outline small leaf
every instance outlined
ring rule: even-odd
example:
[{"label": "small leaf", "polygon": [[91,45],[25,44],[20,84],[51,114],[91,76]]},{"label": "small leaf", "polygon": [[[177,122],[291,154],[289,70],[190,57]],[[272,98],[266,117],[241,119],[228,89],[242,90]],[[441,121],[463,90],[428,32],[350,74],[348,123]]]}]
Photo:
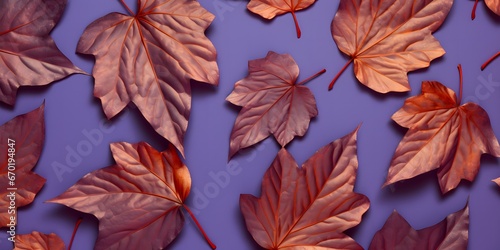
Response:
[{"label": "small leaf", "polygon": [[191,108],[191,80],[218,85],[219,73],[216,61],[216,50],[204,33],[215,17],[202,7],[196,0],[156,0],[144,1],[138,0],[138,13],[127,15],[119,13],[111,13],[95,21],[86,28],[78,43],[77,52],[94,55],[96,59],[93,74],[95,81],[94,95],[100,99],[106,116],[110,119],[119,113],[130,101],[135,104],[145,118],[158,133],[174,145],[184,155],[183,139],[188,126],[188,120]]},{"label": "small leaf", "polygon": [[451,8],[453,0],[418,0],[414,1],[400,0],[341,0],[340,5],[331,25],[332,35],[340,51],[349,56],[350,60],[330,84],[329,89],[333,87],[334,83],[351,62],[354,62],[354,72],[358,80],[366,86],[380,93],[386,93],[391,91],[400,92],[410,91],[407,72],[428,67],[431,61],[446,54],[439,42],[431,33],[437,30],[443,22]]},{"label": "small leaf", "polygon": [[52,39],[49,34],[61,17],[64,11],[66,4],[66,0],[2,0],[0,3],[0,62],[1,60],[0,70],[0,101],[14,105],[18,88],[22,86],[42,86],[63,78],[75,73],[85,73],[72,64],[59,50]]},{"label": "small leaf", "polygon": [[317,0],[250,0],[247,6],[248,10],[265,18],[270,20],[271,19],[278,15],[282,15],[288,12],[292,14],[297,34],[297,38],[301,38],[301,32],[295,12],[308,8]]},{"label": "small leaf", "polygon": [[449,249],[458,250],[467,250],[468,241],[469,219],[469,209],[467,204],[463,209],[446,217],[444,220],[433,226],[419,230],[413,229],[404,218],[395,211],[391,215],[387,220],[382,229],[375,234],[369,247],[369,250],[403,249],[414,250],[440,250]]},{"label": "small leaf", "polygon": [[[44,103],[40,107],[26,114],[20,115],[0,126],[0,188],[0,227],[4,227],[11,223],[10,217],[14,215],[8,213],[10,201],[11,197],[15,197],[15,207],[18,208],[30,204],[33,200],[44,184],[47,180],[31,171],[38,161],[42,151],[45,135],[44,108]],[[18,190],[7,190],[10,188],[15,188]],[[8,178],[14,177],[14,180]]]},{"label": "small leaf", "polygon": [[49,234],[43,234],[35,231],[30,234],[22,235],[17,235],[16,237],[14,250],[64,250],[65,246],[63,241],[60,237],[53,233]]},{"label": "small leaf", "polygon": [[184,216],[181,210],[181,206],[189,211],[184,202],[190,192],[191,182],[189,171],[180,159],[175,148],[171,144],[166,151],[159,152],[146,143],[131,144],[123,142],[111,144],[111,148],[116,164],[93,172],[85,176],[61,195],[48,201],[65,205],[81,212],[93,214],[99,221],[99,233],[95,249],[164,249],[180,232],[184,223]]},{"label": "small leaf", "polygon": [[[318,114],[315,98],[310,90],[302,85],[305,81],[296,83],[299,72],[299,68],[291,56],[287,54],[279,54],[270,51],[265,58],[249,61],[249,75],[236,83],[233,92],[227,97],[228,101],[243,108],[237,118],[231,134],[229,159],[241,149],[256,144],[272,134],[283,147],[287,144],[296,136],[303,136],[308,128],[310,119]],[[313,76],[314,77],[324,72],[324,70]]]},{"label": "small leaf", "polygon": [[282,149],[263,177],[261,198],[246,194],[240,195],[240,207],[246,222],[247,228],[257,243],[266,249],[363,249],[353,240],[342,232],[359,224],[362,216],[369,209],[369,201],[367,197],[353,192],[358,164],[356,153],[356,143],[357,129],[348,135],[325,146],[317,152],[299,168],[296,162],[286,150]]}]

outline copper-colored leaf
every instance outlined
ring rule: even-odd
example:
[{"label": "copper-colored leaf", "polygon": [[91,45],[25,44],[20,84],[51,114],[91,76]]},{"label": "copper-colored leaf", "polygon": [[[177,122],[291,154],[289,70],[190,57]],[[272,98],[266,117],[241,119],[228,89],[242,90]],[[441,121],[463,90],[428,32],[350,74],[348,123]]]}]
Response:
[{"label": "copper-colored leaf", "polygon": [[145,118],[157,132],[172,143],[183,153],[183,138],[187,128],[191,105],[191,80],[217,85],[220,76],[216,62],[216,50],[204,33],[215,17],[201,6],[196,0],[153,0],[145,1],[138,0],[138,14],[125,15],[120,13],[111,13],[95,21],[87,27],[78,44],[77,52],[94,55],[96,59],[93,74],[95,81],[94,95],[101,99],[104,112],[108,118],[114,117],[130,102],[134,102]]},{"label": "copper-colored leaf", "polygon": [[299,168],[296,162],[286,150],[282,149],[263,177],[261,198],[246,194],[240,195],[240,207],[245,219],[247,228],[257,243],[264,248],[269,249],[363,249],[353,240],[342,232],[359,224],[362,216],[369,209],[369,201],[367,197],[353,192],[358,164],[356,153],[356,143],[357,129],[350,134],[323,147]]},{"label": "copper-colored leaf", "polygon": [[48,201],[65,205],[79,211],[92,214],[99,219],[99,233],[95,249],[163,249],[178,235],[184,224],[184,217],[180,207],[188,208],[183,204],[191,189],[191,180],[189,172],[178,156],[175,148],[171,144],[167,150],[159,152],[146,143],[131,144],[122,142],[111,144],[111,148],[116,164],[93,172],[85,176],[61,195]]},{"label": "copper-colored leaf", "polygon": [[[0,228],[11,224],[10,216],[16,216],[11,210],[30,204],[44,184],[46,180],[40,176],[31,171],[36,164],[41,154],[45,135],[44,110],[43,103],[40,107],[26,114],[21,115],[0,126],[0,212]],[[10,200],[15,198],[15,205],[10,208]]]},{"label": "copper-colored leaf", "polygon": [[500,178],[496,178],[498,179],[494,179],[493,182],[494,182],[498,185],[500,186]]},{"label": "copper-colored leaf", "polygon": [[287,54],[278,54],[270,51],[265,58],[249,61],[249,75],[236,83],[233,92],[227,97],[228,101],[243,108],[237,118],[231,134],[229,158],[241,149],[259,142],[272,134],[283,147],[287,144],[296,136],[303,136],[307,130],[311,118],[316,116],[318,112],[315,99],[310,90],[302,84],[312,78],[296,84],[299,73],[299,68],[291,56]]},{"label": "copper-colored leaf", "polygon": [[430,227],[419,230],[413,229],[404,218],[395,211],[393,212],[384,225],[382,229],[375,234],[369,247],[369,250],[403,249],[412,250],[440,250],[449,249],[458,250],[467,250],[469,223],[469,209],[467,204],[463,209],[448,216],[442,221]]},{"label": "copper-colored leaf", "polygon": [[301,31],[297,19],[295,12],[309,7],[317,0],[250,0],[247,6],[248,10],[263,17],[267,19],[273,19],[275,16],[290,13],[292,14],[296,30],[297,36],[299,39],[301,36]]},{"label": "copper-colored leaf", "polygon": [[17,91],[20,86],[41,86],[63,78],[71,74],[83,72],[71,63],[59,50],[52,39],[49,34],[59,20],[66,6],[66,0],[2,0],[0,3],[0,62],[0,76],[0,101],[13,105],[15,102]]},{"label": "copper-colored leaf", "polygon": [[65,245],[63,241],[60,237],[53,233],[49,234],[43,234],[35,231],[30,234],[16,236],[16,238],[14,250],[65,250]]},{"label": "copper-colored leaf", "polygon": [[[500,0],[484,0],[484,1],[489,9],[495,13],[496,15],[500,15]],[[475,0],[471,15],[471,19],[474,20],[475,18],[475,14],[477,5],[479,1],[480,0]]]},{"label": "copper-colored leaf", "polygon": [[[340,5],[331,25],[332,35],[339,49],[351,58],[342,71],[354,60],[354,72],[357,78],[361,83],[378,92],[383,93],[394,91],[399,92],[410,91],[407,75],[408,72],[418,69],[428,67],[432,60],[441,56],[445,53],[439,42],[431,34],[442,24],[452,5],[453,0],[418,0],[414,1],[400,0],[341,0]],[[329,84],[331,89],[338,76]]]},{"label": "copper-colored leaf", "polygon": [[500,158],[500,147],[491,126],[489,117],[485,110],[475,103],[467,103],[461,106],[454,92],[438,82],[422,82],[422,94],[407,99],[402,108],[393,115],[392,119],[400,125],[409,129],[397,148],[392,160],[385,185],[416,176],[434,169],[438,169],[438,175],[441,191],[445,193],[455,188],[463,178],[472,182],[479,170],[481,154],[487,153]]}]

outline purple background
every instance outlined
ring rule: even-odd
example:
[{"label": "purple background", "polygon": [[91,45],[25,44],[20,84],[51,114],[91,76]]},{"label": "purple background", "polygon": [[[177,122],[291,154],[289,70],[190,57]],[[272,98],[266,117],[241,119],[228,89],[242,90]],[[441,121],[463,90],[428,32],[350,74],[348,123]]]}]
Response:
[{"label": "purple background", "polygon": [[[418,94],[422,80],[436,80],[457,91],[459,83],[456,65],[461,62],[464,70],[464,101],[475,100],[489,113],[494,131],[500,136],[500,88],[496,86],[488,90],[481,84],[489,78],[500,83],[499,60],[484,71],[480,71],[480,65],[500,48],[500,19],[489,11],[483,1],[478,5],[476,21],[469,20],[473,1],[456,1],[445,23],[435,34],[447,52],[445,56],[432,62],[430,68],[410,73],[411,93],[380,95],[363,86],[355,79],[351,65],[338,81],[333,91],[327,92],[327,85],[348,59],[337,48],[331,37],[330,24],[339,4],[336,0],[320,0],[311,7],[297,14],[303,32],[302,38],[297,40],[291,14],[280,16],[271,21],[266,21],[246,10],[246,0],[200,0],[201,4],[217,16],[207,33],[217,50],[221,76],[219,87],[213,88],[203,84],[193,83],[193,107],[185,142],[186,164],[190,168],[192,179],[192,192],[187,202],[197,213],[197,218],[219,249],[254,249],[258,248],[247,231],[240,212],[238,202],[240,193],[260,194],[261,178],[279,150],[278,144],[270,138],[236,156],[233,161],[242,171],[231,177],[229,184],[211,193],[205,187],[217,185],[209,173],[224,171],[226,167],[230,132],[239,110],[225,101],[235,82],[247,75],[247,61],[264,57],[269,50],[291,54],[299,65],[303,79],[326,67],[327,72],[308,84],[317,99],[319,116],[311,122],[309,132],[302,138],[297,138],[286,147],[300,165],[322,146],[350,132],[362,122],[358,137],[359,168],[355,191],[369,197],[371,206],[360,225],[347,232],[365,248],[393,210],[397,210],[417,229],[430,226],[444,219],[447,215],[463,208],[468,198],[470,199],[470,249],[497,249],[500,245],[500,189],[491,180],[500,176],[499,161],[492,156],[483,156],[479,173],[474,183],[463,182],[456,190],[444,196],[440,194],[435,171],[389,188],[381,189],[392,156],[405,131],[389,119],[407,97]],[[99,100],[93,97],[93,78],[83,75],[74,75],[47,87],[21,88],[15,107],[0,106],[0,125],[18,115],[33,110],[46,100],[46,136],[43,153],[34,171],[48,180],[32,205],[19,209],[18,234],[26,234],[35,230],[45,233],[57,233],[67,245],[75,222],[82,214],[60,205],[43,202],[60,194],[89,172],[113,164],[108,143],[120,141],[134,142],[146,141],[162,151],[168,143],[153,131],[135,108],[128,108],[106,125],[113,131],[103,132],[103,141],[92,147],[92,152],[81,160],[71,173],[65,173],[60,181],[51,167],[56,162],[66,165],[67,148],[75,149],[87,140],[82,131],[98,130],[105,119]],[[75,54],[76,44],[85,27],[97,18],[114,11],[126,13],[118,0],[70,0],[64,15],[52,35],[60,49],[79,67],[90,73],[94,59]],[[187,217],[187,224],[169,249],[210,249],[191,220]],[[73,249],[92,249],[97,236],[98,222],[92,215],[83,215],[84,219],[76,236]],[[5,228],[1,228],[0,249],[11,249],[11,244],[6,239]],[[208,192],[211,196],[202,204],[200,195]],[[135,9],[135,1],[128,0],[129,5]]]}]

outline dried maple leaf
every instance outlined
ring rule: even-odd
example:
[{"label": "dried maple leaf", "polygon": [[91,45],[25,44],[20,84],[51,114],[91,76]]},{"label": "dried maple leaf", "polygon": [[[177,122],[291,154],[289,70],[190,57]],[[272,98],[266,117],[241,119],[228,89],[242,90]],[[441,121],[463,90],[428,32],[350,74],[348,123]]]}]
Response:
[{"label": "dried maple leaf", "polygon": [[[11,220],[11,216],[17,216],[16,209],[23,206],[29,205],[47,180],[31,171],[36,164],[41,154],[45,135],[44,110],[43,103],[40,107],[28,113],[18,116],[4,124],[0,128],[0,206],[0,227],[16,225],[17,220]],[[11,205],[11,199],[15,199],[15,204]]]},{"label": "dried maple leaf", "polygon": [[[48,201],[50,202],[62,204],[85,213],[91,213],[99,219],[99,233],[95,249],[163,249],[177,236],[184,224],[184,218],[181,208],[185,208],[199,226],[193,215],[184,202],[190,192],[191,180],[187,167],[183,164],[172,145],[165,151],[159,152],[146,143],[131,144],[122,142],[111,144],[111,148],[116,164],[93,172],[85,176],[61,195]],[[208,240],[206,233],[202,232],[213,249],[216,247]]]},{"label": "dried maple leaf", "polygon": [[419,230],[413,229],[404,218],[395,211],[391,215],[387,220],[382,229],[377,232],[373,238],[368,250],[375,250],[398,249],[417,250],[452,249],[454,250],[467,249],[468,242],[469,214],[469,209],[467,204],[466,207],[459,211],[449,215],[442,221],[430,227]]},{"label": "dried maple leaf", "polygon": [[219,75],[216,59],[216,50],[204,32],[215,17],[201,6],[196,0],[153,0],[145,1],[138,0],[139,10],[136,15],[128,8],[131,16],[118,13],[111,13],[95,21],[87,27],[78,44],[77,53],[92,54],[97,58],[93,71],[95,82],[94,95],[101,100],[104,112],[108,118],[114,117],[130,102],[134,102],[145,118],[157,132],[176,146],[183,155],[183,138],[187,128],[191,105],[191,92],[190,79],[218,86]]},{"label": "dried maple leaf", "polygon": [[432,60],[446,54],[438,41],[431,34],[441,25],[451,8],[453,0],[418,0],[414,1],[400,0],[341,0],[340,5],[331,25],[332,36],[340,50],[351,58],[330,84],[329,89],[333,88],[334,83],[351,62],[354,62],[354,72],[357,78],[361,83],[378,92],[383,93],[392,91],[399,92],[410,91],[407,75],[408,72],[418,69],[428,67]]},{"label": "dried maple leaf", "polygon": [[302,10],[311,6],[317,0],[250,0],[247,6],[248,10],[252,12],[261,16],[266,19],[273,19],[275,16],[285,14],[289,12],[291,13],[293,18],[297,34],[297,38],[301,38],[301,32],[295,12]]},{"label": "dried maple leaf", "polygon": [[391,162],[387,178],[384,186],[402,180],[407,179],[438,168],[438,175],[441,192],[445,193],[455,188],[463,178],[472,182],[479,170],[481,154],[487,153],[500,158],[500,147],[491,126],[487,112],[476,103],[467,103],[460,107],[462,88],[462,77],[460,72],[460,92],[458,100],[454,92],[438,82],[422,82],[422,94],[407,99],[402,107],[391,118],[400,125],[409,129],[398,146]]},{"label": "dried maple leaf", "polygon": [[53,233],[49,234],[43,234],[35,231],[30,234],[16,236],[16,238],[14,250],[64,250],[65,246],[63,241],[60,237]]},{"label": "dried maple leaf", "polygon": [[38,86],[45,85],[75,73],[84,73],[70,62],[59,50],[52,39],[49,34],[59,20],[66,6],[66,0],[2,0],[0,3],[0,62],[1,60],[0,70],[0,101],[13,105],[15,102],[17,91],[20,86]]},{"label": "dried maple leaf", "polygon": [[233,92],[227,97],[228,101],[243,108],[237,118],[231,133],[229,159],[242,148],[248,147],[263,140],[272,133],[277,140],[283,147],[291,141],[296,135],[303,136],[307,130],[311,118],[318,115],[315,98],[309,89],[302,84],[325,72],[325,69],[301,82],[296,83],[299,72],[299,68],[291,56],[287,54],[280,54],[270,51],[265,58],[249,61],[249,75],[236,83]]},{"label": "dried maple leaf", "polygon": [[353,240],[342,232],[359,224],[362,216],[369,209],[369,201],[367,197],[353,192],[358,163],[356,155],[356,143],[357,129],[350,134],[323,147],[299,168],[292,156],[283,148],[263,177],[262,186],[262,194],[260,198],[245,194],[240,195],[240,207],[245,219],[247,228],[257,243],[264,248],[269,249],[363,249]]},{"label": "dried maple leaf", "polygon": [[[484,0],[484,1],[489,9],[497,15],[500,15],[500,0]],[[474,20],[475,18],[475,14],[477,5],[479,1],[480,0],[475,0],[471,15],[471,19]]]}]

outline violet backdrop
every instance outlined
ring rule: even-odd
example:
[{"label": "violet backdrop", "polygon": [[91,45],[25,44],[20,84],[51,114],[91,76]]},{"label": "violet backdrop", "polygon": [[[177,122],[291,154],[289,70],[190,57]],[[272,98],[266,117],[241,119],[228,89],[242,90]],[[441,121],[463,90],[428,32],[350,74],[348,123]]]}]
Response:
[{"label": "violet backdrop", "polygon": [[[302,38],[297,39],[291,14],[280,16],[269,22],[246,10],[246,0],[200,0],[201,5],[217,16],[206,34],[217,48],[220,73],[220,85],[216,88],[193,82],[193,102],[191,116],[185,140],[186,157],[185,162],[192,175],[192,191],[186,203],[196,211],[197,218],[218,249],[259,249],[247,231],[239,209],[239,195],[244,192],[260,196],[261,178],[280,149],[272,137],[238,154],[229,164],[237,173],[228,174],[226,170],[230,133],[239,109],[224,101],[236,82],[247,75],[247,61],[264,57],[269,50],[291,54],[298,63],[302,80],[325,67],[327,72],[307,84],[317,99],[319,116],[311,122],[309,130],[303,138],[296,138],[287,147],[300,165],[322,146],[349,133],[361,122],[358,138],[358,152],[359,166],[355,191],[369,197],[371,206],[360,225],[347,232],[365,248],[394,209],[404,216],[414,228],[418,229],[436,224],[449,214],[462,209],[469,197],[470,213],[469,249],[498,249],[500,244],[500,189],[491,180],[500,176],[500,161],[493,157],[483,155],[479,174],[473,183],[462,182],[457,189],[444,196],[440,193],[435,172],[381,190],[393,152],[406,131],[389,119],[393,113],[400,108],[406,98],[420,93],[421,81],[436,80],[458,92],[459,82],[456,65],[461,63],[464,70],[464,101],[477,101],[489,114],[494,132],[500,137],[500,60],[494,62],[484,71],[480,71],[480,65],[500,49],[500,17],[496,16],[480,1],[474,22],[470,18],[473,1],[456,1],[447,19],[435,35],[447,52],[445,56],[432,62],[430,68],[409,73],[411,93],[381,95],[363,86],[354,78],[352,64],[340,78],[331,92],[327,91],[328,84],[348,59],[337,48],[331,36],[330,25],[338,6],[338,0],[320,0],[311,7],[297,13],[302,30]],[[74,250],[92,249],[98,232],[98,221],[93,216],[82,214],[64,206],[43,202],[62,193],[87,173],[114,164],[108,143],[122,141],[131,142],[146,141],[159,150],[166,149],[167,142],[153,130],[134,107],[130,106],[111,121],[107,122],[98,99],[93,97],[93,78],[85,75],[74,75],[46,87],[31,87],[21,88],[14,108],[0,105],[0,124],[36,108],[45,100],[46,137],[41,157],[34,171],[45,178],[47,182],[32,204],[19,209],[18,234],[26,234],[36,230],[43,233],[56,233],[68,244],[75,222],[80,216],[84,218],[73,245]],[[110,12],[127,12],[117,0],[69,0],[65,13],[52,35],[61,51],[77,66],[90,73],[94,64],[94,58],[75,54],[78,39],[87,25]],[[167,249],[210,249],[190,218],[186,217],[186,223],[181,233]],[[6,228],[1,228],[0,249],[11,249],[11,243],[7,241]],[[73,171],[57,176],[52,167],[58,164],[69,166]],[[103,135],[94,141],[86,137],[90,133]],[[128,5],[135,9],[135,0],[127,0]],[[65,159],[74,150],[78,156]],[[223,181],[213,176],[230,176]],[[77,150],[86,146],[87,151]]]}]

